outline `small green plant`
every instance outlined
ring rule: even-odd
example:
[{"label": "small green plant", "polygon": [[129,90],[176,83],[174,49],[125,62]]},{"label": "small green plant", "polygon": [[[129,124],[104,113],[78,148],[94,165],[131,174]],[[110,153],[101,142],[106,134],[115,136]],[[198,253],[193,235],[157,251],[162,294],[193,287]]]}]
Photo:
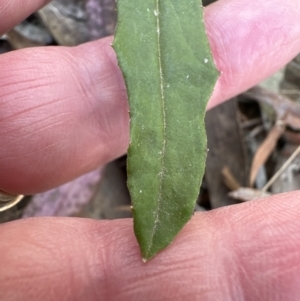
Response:
[{"label": "small green plant", "polygon": [[192,216],[204,172],[207,149],[206,133],[204,123],[205,109],[218,76],[218,72],[215,68],[204,26],[201,0],[117,0],[118,24],[113,45],[126,83],[130,109],[130,142],[127,165],[128,173],[128,186],[133,203],[134,229],[145,262],[172,242],[177,234]]}]

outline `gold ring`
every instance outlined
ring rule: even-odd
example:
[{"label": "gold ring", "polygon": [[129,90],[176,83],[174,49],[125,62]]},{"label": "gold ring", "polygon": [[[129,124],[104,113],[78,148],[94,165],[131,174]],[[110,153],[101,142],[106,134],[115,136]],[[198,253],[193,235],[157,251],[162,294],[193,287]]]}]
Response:
[{"label": "gold ring", "polygon": [[18,204],[24,197],[24,195],[14,195],[8,194],[0,190],[0,212],[6,211],[7,210]]}]

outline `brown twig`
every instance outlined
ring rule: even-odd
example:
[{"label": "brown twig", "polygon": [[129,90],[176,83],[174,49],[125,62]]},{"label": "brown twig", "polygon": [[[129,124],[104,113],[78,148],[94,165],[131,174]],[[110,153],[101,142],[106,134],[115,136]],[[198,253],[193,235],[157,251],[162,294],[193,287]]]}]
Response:
[{"label": "brown twig", "polygon": [[263,192],[266,192],[278,178],[283,172],[292,162],[300,153],[300,146],[299,146],[290,157],[283,165],[274,175],[269,181],[262,189]]}]

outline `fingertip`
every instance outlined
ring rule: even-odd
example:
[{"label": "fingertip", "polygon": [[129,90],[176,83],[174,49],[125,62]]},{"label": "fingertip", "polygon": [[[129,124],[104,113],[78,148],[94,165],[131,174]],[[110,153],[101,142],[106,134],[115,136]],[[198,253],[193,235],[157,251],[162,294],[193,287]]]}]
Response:
[{"label": "fingertip", "polygon": [[217,67],[221,74],[211,99],[207,107],[210,108],[248,89],[274,73],[280,69],[298,54],[300,50],[300,23],[297,21],[300,17],[300,4],[292,0],[286,1],[282,6],[282,1],[278,0],[258,2],[243,0],[238,1],[232,0],[226,0],[222,1],[218,1],[205,8],[205,23],[214,59]]}]

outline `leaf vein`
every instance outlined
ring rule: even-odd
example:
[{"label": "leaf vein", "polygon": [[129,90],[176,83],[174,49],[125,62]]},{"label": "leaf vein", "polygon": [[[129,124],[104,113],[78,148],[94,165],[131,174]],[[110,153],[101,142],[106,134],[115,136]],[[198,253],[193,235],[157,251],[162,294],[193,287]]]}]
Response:
[{"label": "leaf vein", "polygon": [[162,195],[162,191],[163,181],[165,169],[165,164],[166,140],[166,111],[165,102],[164,83],[164,79],[162,67],[161,45],[160,38],[161,40],[160,23],[160,9],[159,5],[161,0],[156,0],[156,9],[154,13],[156,20],[157,41],[158,49],[158,59],[159,71],[160,83],[161,101],[162,105],[163,125],[163,141],[161,155],[161,170],[158,175],[159,177],[159,188],[157,202],[157,207],[155,213],[155,219],[152,232],[150,241],[147,254],[150,251],[153,245],[154,238],[157,228],[159,221],[159,214],[161,209]]}]

